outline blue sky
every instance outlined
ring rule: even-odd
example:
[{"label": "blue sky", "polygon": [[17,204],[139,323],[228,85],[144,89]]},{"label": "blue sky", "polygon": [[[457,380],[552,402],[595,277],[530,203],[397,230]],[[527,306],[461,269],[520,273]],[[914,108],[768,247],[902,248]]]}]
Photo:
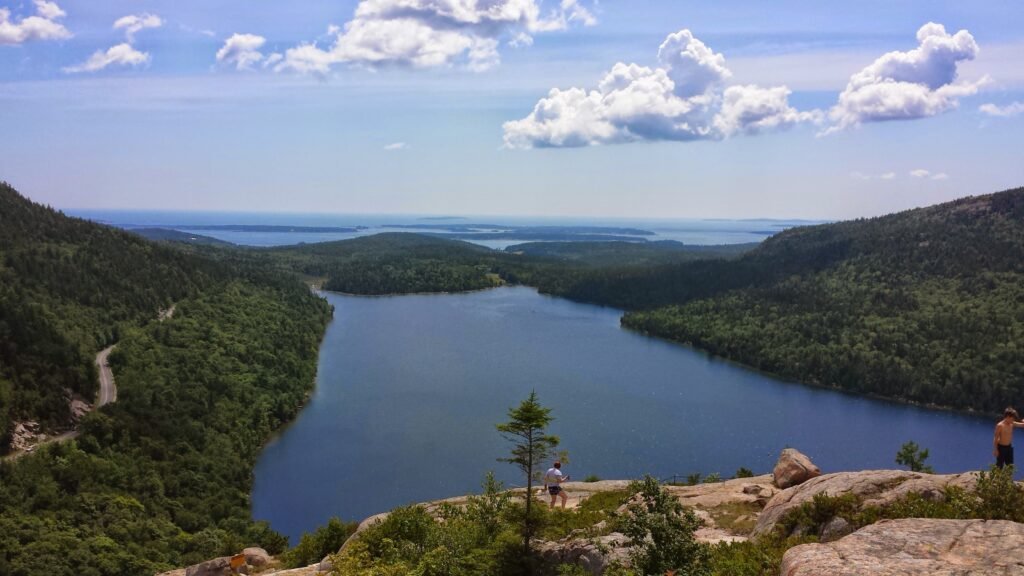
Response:
[{"label": "blue sky", "polygon": [[725,2],[572,0],[154,1],[0,0],[0,176],[36,200],[69,209],[93,208],[649,217],[773,217],[844,218],[874,215],[1024,184],[1020,137],[1024,121],[1024,6],[1010,1]]}]

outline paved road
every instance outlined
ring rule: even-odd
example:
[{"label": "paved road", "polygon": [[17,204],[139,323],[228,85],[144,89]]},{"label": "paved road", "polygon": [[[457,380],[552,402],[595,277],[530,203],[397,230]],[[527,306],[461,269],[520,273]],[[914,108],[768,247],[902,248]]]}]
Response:
[{"label": "paved road", "polygon": [[97,408],[116,401],[117,399],[117,391],[112,371],[107,359],[116,345],[113,345],[97,353],[95,363],[99,372],[100,388],[97,403]]}]

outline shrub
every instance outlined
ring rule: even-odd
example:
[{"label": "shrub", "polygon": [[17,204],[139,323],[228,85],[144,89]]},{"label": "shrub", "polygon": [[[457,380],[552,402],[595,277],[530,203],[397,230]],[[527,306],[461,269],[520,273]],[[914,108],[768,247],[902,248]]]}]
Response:
[{"label": "shrub", "polygon": [[708,574],[708,551],[706,546],[695,540],[694,533],[701,523],[691,510],[686,508],[652,477],[646,476],[643,480],[631,482],[630,489],[634,494],[627,506],[627,510],[620,522],[620,529],[629,539],[630,557],[633,567],[642,574],[662,574],[675,569],[677,576],[691,576]]},{"label": "shrub", "polygon": [[327,524],[319,528],[314,533],[305,533],[295,547],[285,552],[282,556],[282,563],[288,567],[302,567],[318,562],[326,556],[337,552],[348,537],[352,535],[358,527],[358,523],[346,523],[337,518],[331,518]]},{"label": "shrub", "polygon": [[1017,522],[1024,522],[1024,488],[1014,482],[1013,477],[1014,467],[997,468],[993,466],[990,470],[980,472],[977,483],[976,494],[978,500],[975,510],[976,517],[986,519],[1011,520]]},{"label": "shrub", "polygon": [[735,473],[734,478],[746,478],[753,477],[754,475],[753,471],[749,469],[744,467],[740,467]]},{"label": "shrub", "polygon": [[711,547],[710,560],[710,572],[712,576],[777,576],[783,555],[791,547],[816,540],[812,538],[785,538],[769,535],[757,540],[731,543],[720,543]]}]

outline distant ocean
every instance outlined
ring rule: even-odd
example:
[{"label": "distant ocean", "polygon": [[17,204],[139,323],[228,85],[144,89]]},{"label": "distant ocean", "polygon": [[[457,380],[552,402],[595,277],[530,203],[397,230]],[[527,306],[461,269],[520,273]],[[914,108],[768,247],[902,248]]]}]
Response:
[{"label": "distant ocean", "polygon": [[[176,229],[187,227],[186,231],[246,246],[273,246],[333,241],[386,232],[424,232],[428,230],[404,227],[430,225],[430,233],[442,234],[454,232],[442,226],[465,226],[473,224],[486,224],[512,228],[540,226],[634,228],[653,233],[642,237],[648,241],[672,240],[692,245],[733,244],[759,242],[776,233],[791,227],[821,223],[806,220],[749,219],[741,220],[717,219],[677,219],[559,218],[471,216],[366,215],[276,213],[79,210],[65,212],[71,215],[122,228],[157,227]],[[202,228],[229,225],[246,225],[359,228],[353,231],[244,231]],[[497,249],[529,241],[515,238],[485,239],[462,237],[461,239]]]}]

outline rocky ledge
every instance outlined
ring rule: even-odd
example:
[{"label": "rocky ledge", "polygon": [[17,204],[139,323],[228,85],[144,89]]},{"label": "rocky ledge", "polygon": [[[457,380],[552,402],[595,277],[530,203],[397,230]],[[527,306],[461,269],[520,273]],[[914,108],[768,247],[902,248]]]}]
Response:
[{"label": "rocky ledge", "polygon": [[913,493],[919,494],[926,498],[941,499],[945,488],[954,486],[973,491],[978,476],[974,472],[948,475],[930,474],[896,470],[864,471],[832,473],[812,478],[801,484],[781,491],[769,501],[759,516],[753,531],[755,537],[771,531],[782,518],[790,511],[812,501],[817,494],[839,496],[850,494],[858,496],[862,507],[884,507]]},{"label": "rocky ledge", "polygon": [[785,553],[781,568],[781,576],[859,576],[867,574],[874,576],[1020,576],[1024,575],[1024,524],[1006,521],[920,519],[905,519],[878,522],[841,539],[827,544],[806,544],[794,547]]}]

